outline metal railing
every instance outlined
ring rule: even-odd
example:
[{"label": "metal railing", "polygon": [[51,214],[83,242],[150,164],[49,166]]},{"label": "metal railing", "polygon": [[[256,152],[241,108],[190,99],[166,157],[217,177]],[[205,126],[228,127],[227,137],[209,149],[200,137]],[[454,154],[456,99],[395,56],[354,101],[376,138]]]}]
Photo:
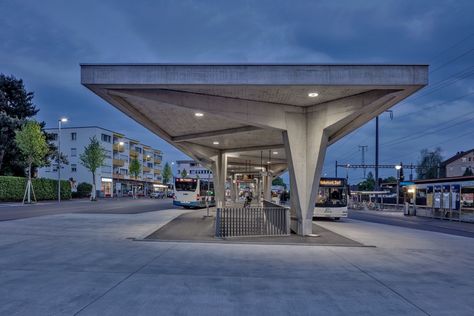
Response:
[{"label": "metal railing", "polygon": [[286,236],[290,234],[290,222],[289,209],[282,207],[233,207],[217,208],[216,219],[215,236],[220,238],[231,237],[256,236]]}]

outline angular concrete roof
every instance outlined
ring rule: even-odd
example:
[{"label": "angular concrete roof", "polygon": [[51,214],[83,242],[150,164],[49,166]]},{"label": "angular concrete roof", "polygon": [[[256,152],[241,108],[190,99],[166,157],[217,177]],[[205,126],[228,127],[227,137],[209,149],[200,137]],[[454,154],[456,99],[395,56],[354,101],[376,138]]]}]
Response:
[{"label": "angular concrete roof", "polygon": [[[229,158],[229,170],[250,170],[270,161],[275,174],[287,168],[282,136],[281,113],[288,112],[302,113],[317,110],[323,105],[340,109],[342,105],[347,115],[336,124],[331,125],[327,130],[331,144],[415,92],[428,83],[428,66],[424,65],[220,65],[134,64],[130,65],[114,64],[99,65],[95,64],[82,64],[81,69],[81,83],[105,100],[153,132],[195,159],[205,164],[210,162],[209,157],[220,151],[232,153]],[[317,92],[319,97],[311,98],[307,95],[311,92]],[[204,117],[195,117],[196,112],[204,113]]]}]

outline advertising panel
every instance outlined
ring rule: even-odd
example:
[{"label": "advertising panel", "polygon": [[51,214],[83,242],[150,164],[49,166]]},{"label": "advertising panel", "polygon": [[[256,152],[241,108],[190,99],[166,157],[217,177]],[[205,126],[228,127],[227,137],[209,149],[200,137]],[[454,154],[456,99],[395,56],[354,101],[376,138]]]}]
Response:
[{"label": "advertising panel", "polygon": [[460,185],[451,185],[451,208],[454,210],[460,210]]},{"label": "advertising panel", "polygon": [[450,209],[450,185],[443,185],[442,188],[442,208],[446,209]]},{"label": "advertising panel", "polygon": [[434,194],[433,203],[434,208],[441,208],[441,195],[442,187],[439,185],[435,185],[434,188]]},{"label": "advertising panel", "polygon": [[427,186],[426,195],[426,205],[429,207],[433,207],[433,186]]}]

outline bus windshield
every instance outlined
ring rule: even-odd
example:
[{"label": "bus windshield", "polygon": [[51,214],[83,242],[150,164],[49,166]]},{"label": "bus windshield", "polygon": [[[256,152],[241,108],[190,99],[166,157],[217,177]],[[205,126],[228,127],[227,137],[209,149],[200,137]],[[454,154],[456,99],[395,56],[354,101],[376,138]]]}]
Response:
[{"label": "bus windshield", "polygon": [[178,178],[175,182],[175,190],[178,191],[189,191],[193,192],[196,190],[197,186],[197,179],[182,179]]},{"label": "bus windshield", "polygon": [[316,203],[316,206],[325,207],[342,207],[347,205],[346,191],[344,187],[320,187]]}]

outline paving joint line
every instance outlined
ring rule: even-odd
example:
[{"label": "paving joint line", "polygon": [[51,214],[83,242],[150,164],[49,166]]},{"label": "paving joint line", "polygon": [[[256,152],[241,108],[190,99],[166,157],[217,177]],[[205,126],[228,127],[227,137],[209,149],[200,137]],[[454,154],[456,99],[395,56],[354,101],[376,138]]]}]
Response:
[{"label": "paving joint line", "polygon": [[346,262],[347,263],[351,265],[364,274],[392,292],[410,305],[411,305],[426,315],[431,316],[431,314],[426,311],[422,308],[389,286],[382,281],[377,278],[361,268],[357,265],[349,261],[339,254],[335,252],[334,252],[330,249],[328,249],[329,251]]},{"label": "paving joint line", "polygon": [[173,248],[174,248],[178,245],[173,245],[168,248],[164,250],[159,254],[146,263],[136,270],[136,271],[132,272],[124,278],[118,282],[110,288],[87,304],[75,313],[73,314],[74,316],[78,315],[84,311],[87,308],[102,298],[114,289],[116,288],[131,277],[136,274],[152,262],[162,256]]}]

